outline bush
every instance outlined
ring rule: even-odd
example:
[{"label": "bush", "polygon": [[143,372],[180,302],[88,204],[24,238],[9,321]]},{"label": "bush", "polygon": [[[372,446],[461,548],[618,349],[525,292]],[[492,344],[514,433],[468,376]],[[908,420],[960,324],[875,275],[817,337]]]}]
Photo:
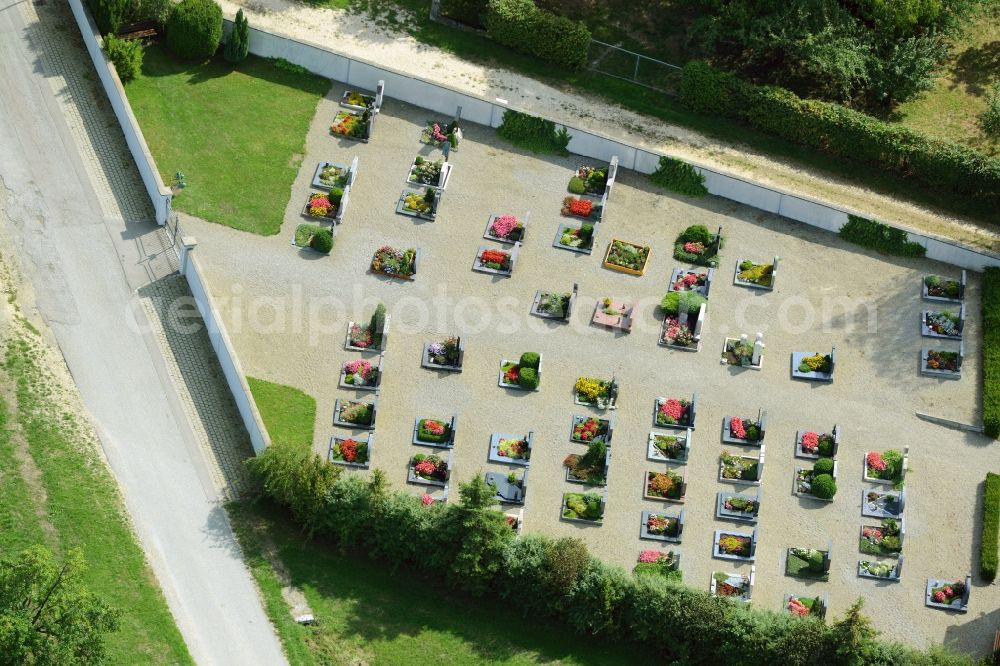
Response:
[{"label": "bush", "polygon": [[682,71],[681,102],[695,111],[734,118],[762,131],[851,161],[871,164],[902,177],[912,179],[934,189],[968,195],[987,203],[1000,203],[1000,161],[974,149],[947,141],[930,138],[897,124],[892,124],[836,104],[800,98],[788,90],[771,86],[757,86],[713,70],[704,62],[690,62]]},{"label": "bush", "polygon": [[987,98],[987,107],[980,117],[980,123],[983,130],[988,136],[1000,138],[1000,79],[992,84],[991,90]]},{"label": "bush", "polygon": [[328,254],[332,249],[334,242],[333,235],[330,229],[324,228],[315,232],[310,243],[310,247],[321,253]]},{"label": "bush", "polygon": [[128,12],[128,0],[87,0],[87,5],[101,34],[115,34],[119,31]]},{"label": "bush", "polygon": [[380,302],[376,307],[369,324],[372,335],[372,348],[376,349],[380,348],[382,343],[386,316],[386,307]]},{"label": "bush", "polygon": [[587,223],[582,225],[581,225],[578,236],[585,247],[589,246],[593,236],[593,232],[594,228],[592,224]]},{"label": "bush", "polygon": [[[718,263],[717,253],[712,253],[710,248],[714,240],[714,235],[703,225],[691,225],[676,238],[673,257],[678,260],[693,264],[711,267],[716,267]],[[698,254],[685,250],[684,245],[689,242],[697,242],[705,246],[705,252]],[[725,239],[720,239],[720,250]]]},{"label": "bush", "polygon": [[886,254],[905,257],[923,257],[926,252],[926,248],[920,244],[909,240],[906,232],[875,221],[850,215],[848,222],[840,229],[839,234],[844,239],[854,243],[877,251]]},{"label": "bush", "polygon": [[982,389],[983,399],[983,418],[984,434],[994,438],[1000,437],[1000,268],[988,267],[984,271],[982,286],[983,366],[983,385]]},{"label": "bush", "polygon": [[536,370],[539,368],[540,360],[540,355],[536,352],[526,352],[521,355],[518,365],[522,368],[531,368]]},{"label": "bush", "polygon": [[828,474],[818,474],[813,477],[811,482],[812,494],[821,499],[831,499],[835,496],[837,489],[835,480]]},{"label": "bush", "polygon": [[539,385],[539,378],[537,370],[529,367],[527,368],[522,368],[519,373],[519,386],[526,389],[536,389]]},{"label": "bush", "polygon": [[488,0],[441,0],[440,5],[440,11],[441,15],[477,28],[485,27],[484,20],[489,8],[489,4]]},{"label": "bush", "polygon": [[224,51],[224,56],[227,61],[238,64],[244,60],[248,54],[249,42],[249,29],[248,22],[244,15],[242,8],[240,8],[235,17],[232,30],[226,43]]},{"label": "bush", "polygon": [[568,131],[564,128],[557,131],[554,122],[508,109],[504,114],[502,123],[497,129],[497,134],[515,145],[522,147],[537,153],[560,154],[565,154],[570,138]]},{"label": "bush", "polygon": [[218,4],[211,0],[182,0],[173,10],[166,26],[166,42],[169,49],[181,59],[196,60],[204,60],[215,54],[222,36],[222,11]]},{"label": "bush", "polygon": [[574,175],[569,181],[568,190],[571,194],[581,195],[586,193],[586,182],[582,179]]},{"label": "bush", "polygon": [[682,306],[686,308],[688,314],[693,314],[697,312],[702,304],[707,304],[707,299],[700,294],[688,291],[672,291],[665,295],[661,301],[660,306],[664,313],[671,315],[677,315]]},{"label": "bush", "polygon": [[120,78],[123,83],[133,80],[141,73],[144,51],[142,43],[138,40],[121,40],[110,34],[103,38],[103,48],[114,65]]},{"label": "bush", "polygon": [[707,246],[711,243],[714,237],[705,225],[691,225],[684,230],[677,238],[677,242],[700,242]]},{"label": "bush", "polygon": [[173,2],[170,0],[132,0],[127,15],[126,22],[131,23],[146,21],[152,21],[162,28],[166,25],[173,8]]},{"label": "bush", "polygon": [[833,473],[834,464],[833,460],[829,458],[822,458],[815,463],[813,470],[816,474],[825,474],[829,475]]},{"label": "bush", "polygon": [[327,493],[340,476],[341,469],[306,450],[291,446],[271,445],[260,454],[247,461],[248,466],[261,482],[264,492],[291,510],[294,517],[310,532],[314,530],[327,504]]},{"label": "bush", "polygon": [[834,453],[834,443],[831,437],[830,439],[821,439],[818,446],[818,455],[826,457],[832,457]]},{"label": "bush", "polygon": [[658,168],[649,176],[652,182],[668,190],[689,196],[698,197],[707,195],[708,191],[704,184],[705,180],[704,176],[698,173],[691,165],[679,160],[663,156],[659,160]]},{"label": "bush", "polygon": [[486,30],[493,40],[526,54],[573,69],[581,69],[586,65],[591,35],[585,24],[538,9],[532,0],[490,0],[486,17]]},{"label": "bush", "polygon": [[993,581],[997,575],[998,563],[998,540],[1000,540],[1000,475],[993,473],[988,473],[984,485],[984,499],[982,528],[980,569],[983,578],[989,581]]}]

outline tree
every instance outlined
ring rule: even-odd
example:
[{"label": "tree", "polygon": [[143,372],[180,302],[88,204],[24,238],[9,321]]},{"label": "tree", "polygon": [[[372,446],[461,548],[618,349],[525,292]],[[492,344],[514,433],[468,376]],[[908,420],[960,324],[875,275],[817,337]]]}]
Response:
[{"label": "tree", "polygon": [[310,535],[313,532],[325,506],[328,492],[340,475],[341,468],[305,450],[290,446],[272,444],[259,455],[249,460],[247,464],[260,480],[266,494],[276,501],[288,507]]},{"label": "tree", "polygon": [[244,15],[242,8],[240,8],[237,13],[233,24],[233,28],[224,49],[224,56],[227,61],[238,64],[244,60],[248,54],[249,44],[249,29],[248,22]]},{"label": "tree", "polygon": [[128,0],[88,0],[87,4],[99,29],[102,34],[116,34],[121,27],[128,10]]},{"label": "tree", "polygon": [[213,0],[182,0],[172,11],[166,27],[166,42],[169,49],[179,58],[191,60],[205,60],[215,54],[222,36],[222,12],[220,6]]},{"label": "tree", "polygon": [[866,662],[865,655],[876,639],[878,632],[872,627],[870,619],[861,613],[864,602],[862,598],[858,598],[845,614],[843,618],[835,622],[831,627],[832,643],[835,647],[836,657],[836,663],[845,666],[860,666]]},{"label": "tree", "polygon": [[87,590],[81,580],[85,565],[80,550],[71,550],[63,563],[57,563],[52,553],[42,546],[33,546],[16,555],[0,558],[0,664],[49,664],[63,666],[89,665],[107,662],[105,635],[118,629],[118,612]]}]

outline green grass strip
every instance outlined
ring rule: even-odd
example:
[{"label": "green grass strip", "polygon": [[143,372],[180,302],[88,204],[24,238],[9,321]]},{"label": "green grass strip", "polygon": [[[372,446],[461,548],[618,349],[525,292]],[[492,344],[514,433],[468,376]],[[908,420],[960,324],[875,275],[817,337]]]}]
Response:
[{"label": "green grass strip", "polygon": [[313,397],[295,388],[251,377],[247,377],[251,392],[273,443],[292,446],[298,448],[311,449],[313,443],[316,403]]}]

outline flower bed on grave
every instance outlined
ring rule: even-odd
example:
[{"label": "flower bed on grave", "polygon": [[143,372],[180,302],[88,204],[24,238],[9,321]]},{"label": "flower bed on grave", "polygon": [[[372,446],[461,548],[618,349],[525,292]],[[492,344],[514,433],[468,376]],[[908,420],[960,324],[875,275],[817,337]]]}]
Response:
[{"label": "flower bed on grave", "polygon": [[536,303],[533,310],[535,313],[554,318],[566,318],[572,296],[568,291],[563,293],[546,291],[540,291],[536,298]]},{"label": "flower bed on grave", "polygon": [[343,190],[339,188],[334,188],[328,193],[314,193],[310,194],[304,207],[303,212],[307,217],[334,220],[343,195]]},{"label": "flower bed on grave", "polygon": [[359,441],[352,438],[340,438],[334,437],[331,446],[329,453],[329,460],[334,463],[362,467],[367,467],[369,462],[369,446],[368,442]]},{"label": "flower bed on grave", "polygon": [[960,315],[949,311],[926,311],[924,314],[924,327],[927,329],[925,334],[934,337],[943,337],[953,339],[961,339],[962,335],[962,323]]},{"label": "flower bed on grave", "polygon": [[828,433],[819,433],[812,431],[799,432],[797,438],[796,453],[801,457],[805,457],[818,458],[822,457],[831,458],[835,457],[838,447],[837,437],[835,433],[837,432],[837,425],[833,430],[834,434]]},{"label": "flower bed on grave", "polygon": [[398,250],[390,246],[386,245],[377,249],[373,256],[370,267],[373,272],[395,278],[413,280],[417,270],[418,250],[414,248],[409,248],[405,250]]},{"label": "flower bed on grave", "polygon": [[608,467],[607,444],[603,441],[590,442],[586,454],[570,454],[564,459],[563,464],[567,471],[566,476],[566,481],[593,486],[605,486],[607,482]]},{"label": "flower bed on grave", "polygon": [[674,259],[701,266],[718,267],[719,252],[724,244],[724,240],[721,235],[712,235],[704,225],[692,225],[679,234],[675,241],[674,252]]},{"label": "flower bed on grave", "polygon": [[829,581],[829,566],[828,551],[805,548],[788,548],[786,558],[785,574],[794,577],[825,581]]},{"label": "flower bed on grave", "polygon": [[858,576],[867,577],[898,580],[897,570],[898,566],[897,563],[891,563],[874,561],[860,560],[858,564]]},{"label": "flower bed on grave", "polygon": [[609,296],[596,303],[591,319],[591,323],[598,326],[603,326],[609,329],[618,329],[628,333],[632,330],[634,306],[630,303],[612,300]]},{"label": "flower bed on grave", "polygon": [[735,284],[752,288],[773,289],[774,277],[774,263],[758,263],[748,260],[743,260],[738,263],[734,280]]},{"label": "flower bed on grave", "polygon": [[964,293],[964,288],[961,281],[943,277],[936,275],[926,275],[923,280],[923,296],[935,299],[950,300],[950,301],[959,302],[963,299]]},{"label": "flower bed on grave", "polygon": [[560,212],[563,216],[576,217],[593,222],[600,222],[602,209],[600,204],[595,204],[591,199],[584,199],[571,196],[564,198]]},{"label": "flower bed on grave", "polygon": [[456,336],[450,336],[438,341],[432,342],[427,345],[427,361],[430,365],[439,366],[446,368],[461,368],[460,339]]},{"label": "flower bed on grave", "polygon": [[373,403],[349,401],[344,401],[338,401],[337,410],[335,413],[335,421],[352,426],[356,426],[360,428],[373,428],[375,411]]},{"label": "flower bed on grave", "polygon": [[836,464],[831,458],[819,458],[811,469],[805,468],[797,468],[795,476],[795,490],[796,494],[826,501],[832,501],[836,494],[837,488],[835,477],[836,471]]},{"label": "flower bed on grave", "polygon": [[322,189],[342,188],[346,185],[348,177],[348,168],[343,166],[324,162],[319,164],[313,182],[313,186]]},{"label": "flower bed on grave", "polygon": [[438,186],[442,170],[444,164],[443,160],[430,161],[419,155],[415,158],[408,174],[408,182],[417,185],[434,186]]},{"label": "flower bed on grave", "polygon": [[741,456],[731,454],[726,450],[720,456],[720,468],[719,477],[720,481],[745,482],[743,483],[759,484],[760,462],[759,457]]},{"label": "flower bed on grave", "polygon": [[444,420],[429,418],[418,419],[416,426],[415,442],[438,446],[453,446],[453,432],[451,424]]},{"label": "flower bed on grave", "polygon": [[599,408],[604,409],[610,406],[609,402],[617,391],[617,387],[613,380],[605,380],[581,376],[576,381],[574,387],[575,400],[578,404],[595,406]]},{"label": "flower bed on grave", "polygon": [[537,390],[540,382],[540,375],[541,355],[535,352],[524,352],[517,363],[505,359],[501,361],[499,385],[506,388],[513,388],[525,390]]},{"label": "flower bed on grave", "polygon": [[651,460],[666,461],[681,464],[687,464],[690,446],[691,428],[686,431],[674,434],[650,432],[648,440],[647,458]]},{"label": "flower bed on grave", "polygon": [[374,390],[380,384],[380,370],[378,366],[373,364],[368,359],[354,359],[343,364],[341,382],[343,385],[352,386],[358,389]]},{"label": "flower bed on grave", "polygon": [[824,599],[818,595],[814,597],[795,595],[790,594],[785,597],[785,610],[792,615],[800,617],[814,617],[821,620],[825,618],[827,608]]},{"label": "flower bed on grave", "polygon": [[511,275],[514,267],[513,256],[510,251],[486,248],[484,247],[478,251],[474,264],[474,270],[493,273],[507,276]]},{"label": "flower bed on grave", "polygon": [[330,228],[315,224],[308,224],[304,223],[297,225],[293,240],[293,245],[303,249],[310,249],[322,254],[329,254],[332,249],[333,241],[333,236]]},{"label": "flower bed on grave", "polygon": [[376,96],[365,95],[357,90],[349,90],[344,92],[341,102],[342,105],[359,109],[372,108],[376,100]]},{"label": "flower bed on grave", "polygon": [[457,151],[461,134],[461,130],[457,121],[446,122],[428,120],[421,133],[420,142],[429,145],[440,147],[447,141],[451,141],[451,149]]},{"label": "flower bed on grave", "polygon": [[345,344],[345,349],[356,351],[372,351],[384,349],[386,338],[389,317],[386,313],[385,306],[380,303],[376,307],[372,315],[366,324],[361,324],[353,321],[349,322]]},{"label": "flower bed on grave", "polygon": [[431,219],[435,217],[434,207],[438,196],[435,188],[427,187],[423,192],[406,190],[402,195],[401,206],[401,211],[408,214]]},{"label": "flower bed on grave", "polygon": [[679,568],[680,555],[671,551],[665,552],[653,549],[644,549],[640,554],[636,565],[633,570],[633,574],[637,576],[645,575],[661,577],[667,580],[674,580],[678,582],[682,581],[682,574]]},{"label": "flower bed on grave", "polygon": [[448,480],[450,472],[448,461],[436,455],[415,454],[411,457],[408,467],[408,481],[415,483],[424,483],[432,485],[444,486]]},{"label": "flower bed on grave", "polygon": [[670,398],[658,397],[654,404],[654,425],[664,427],[690,428],[694,426],[694,420],[693,401],[681,398]]},{"label": "flower bed on grave", "polygon": [[803,357],[797,368],[798,372],[803,373],[812,373],[831,374],[834,368],[833,360],[831,354],[814,353]]},{"label": "flower bed on grave", "polygon": [[377,349],[377,346],[373,346],[375,332],[370,325],[365,325],[353,322],[348,326],[347,343],[348,347],[364,350],[369,349]]},{"label": "flower bed on grave", "polygon": [[952,351],[928,349],[925,356],[922,360],[924,370],[934,371],[942,373],[952,373],[959,374],[961,370],[961,353]]},{"label": "flower bed on grave", "polygon": [[722,530],[717,530],[714,552],[714,556],[729,559],[754,560],[754,536],[750,535]]},{"label": "flower bed on grave", "polygon": [[578,443],[589,444],[596,442],[610,443],[611,433],[611,421],[607,419],[601,419],[594,417],[589,417],[576,415],[573,418],[570,441]]},{"label": "flower bed on grave", "polygon": [[722,362],[726,365],[739,367],[759,369],[762,367],[763,359],[763,350],[756,365],[753,361],[753,355],[755,342],[741,336],[741,338],[726,338],[724,342],[724,348],[721,357]]},{"label": "flower bed on grave", "polygon": [[746,575],[735,573],[713,572],[711,592],[713,596],[729,598],[745,601],[749,601],[752,593],[751,578]]},{"label": "flower bed on grave", "polygon": [[694,292],[706,296],[710,286],[709,281],[709,271],[696,271],[680,269],[675,269],[671,279],[670,292]]},{"label": "flower bed on grave", "polygon": [[602,195],[607,185],[608,167],[596,167],[585,165],[578,168],[575,174],[570,180],[567,188],[570,193],[578,195],[587,194]]},{"label": "flower bed on grave", "polygon": [[758,417],[734,416],[725,417],[723,425],[723,442],[752,446],[759,446],[767,434],[764,428],[763,412],[760,412]]},{"label": "flower bed on grave", "polygon": [[330,133],[335,136],[339,136],[359,140],[366,140],[368,131],[367,126],[371,111],[365,110],[359,114],[346,111],[339,111],[336,116],[330,127]]},{"label": "flower bed on grave", "polygon": [[510,461],[526,462],[530,460],[531,448],[527,438],[511,437],[502,437],[498,439],[496,452],[498,457],[506,459]]},{"label": "flower bed on grave", "polygon": [[593,224],[582,224],[580,228],[572,228],[565,225],[561,226],[561,231],[558,242],[560,246],[573,249],[589,251],[593,243],[593,235],[594,229]]},{"label": "flower bed on grave", "polygon": [[613,239],[609,245],[603,264],[606,268],[634,275],[643,275],[650,255],[650,247]]},{"label": "flower bed on grave", "polygon": [[859,540],[859,549],[861,553],[885,557],[898,557],[902,549],[902,520],[890,519],[883,519],[878,525],[862,525]]},{"label": "flower bed on grave", "polygon": [[500,215],[491,217],[484,235],[486,238],[508,243],[514,243],[523,240],[526,225],[515,216],[511,215]]},{"label": "flower bed on grave", "polygon": [[661,472],[647,471],[645,482],[644,498],[682,503],[686,492],[686,484],[683,476],[670,469],[667,469]]},{"label": "flower bed on grave", "polygon": [[738,493],[726,492],[719,492],[717,502],[717,517],[749,522],[757,522],[760,506],[759,497],[749,497]]},{"label": "flower bed on grave", "polygon": [[960,579],[951,580],[937,579],[929,579],[927,584],[924,603],[928,606],[963,612],[967,611],[970,578],[968,576],[964,581]]},{"label": "flower bed on grave", "polygon": [[891,484],[898,487],[902,485],[905,472],[904,454],[897,450],[889,449],[883,452],[873,451],[867,451],[865,457],[864,480]]},{"label": "flower bed on grave", "polygon": [[604,514],[604,507],[603,498],[599,495],[591,493],[564,493],[562,500],[562,515],[563,519],[588,523],[602,523]]},{"label": "flower bed on grave", "polygon": [[877,490],[862,490],[862,515],[873,517],[892,518],[898,518],[902,516],[904,504],[903,491]]},{"label": "flower bed on grave", "polygon": [[640,538],[645,539],[676,542],[680,542],[683,526],[683,511],[678,515],[672,515],[654,512],[643,512],[642,523],[640,533]]}]

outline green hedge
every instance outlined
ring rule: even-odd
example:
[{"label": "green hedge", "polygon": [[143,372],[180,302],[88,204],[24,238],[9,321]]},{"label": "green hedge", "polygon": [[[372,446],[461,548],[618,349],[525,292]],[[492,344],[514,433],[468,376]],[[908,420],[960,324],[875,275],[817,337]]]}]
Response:
[{"label": "green hedge", "polygon": [[181,59],[201,61],[213,56],[218,48],[222,35],[222,25],[223,19],[221,7],[213,0],[184,0],[174,6],[166,27],[166,43],[171,52]]},{"label": "green hedge", "polygon": [[596,635],[606,641],[625,641],[645,646],[654,661],[667,663],[752,665],[778,663],[788,666],[823,664],[867,664],[921,666],[933,664],[972,664],[971,660],[935,647],[929,655],[897,643],[882,642],[855,604],[843,619],[829,625],[781,612],[751,608],[653,575],[633,576],[590,555],[582,540],[568,537],[556,539],[537,534],[517,538],[500,512],[492,509],[494,491],[479,475],[459,487],[460,501],[423,505],[419,496],[391,490],[379,469],[367,479],[348,473],[316,456],[307,461],[300,453],[273,446],[249,463],[269,496],[290,507],[300,522],[342,546],[351,546],[390,566],[411,565],[434,581],[471,593],[512,600],[513,607],[537,621],[548,619],[557,630]]},{"label": "green hedge", "polygon": [[126,83],[136,78],[141,72],[144,53],[142,41],[138,40],[123,40],[109,34],[103,40],[103,48],[113,63],[121,81]]},{"label": "green hedge", "polygon": [[121,27],[129,10],[129,0],[86,0],[87,5],[101,34],[116,34]]},{"label": "green hedge", "polygon": [[889,226],[882,223],[851,215],[848,222],[839,230],[839,235],[846,240],[854,243],[886,254],[905,257],[924,257],[927,248],[920,244],[908,240],[907,232]]},{"label": "green hedge", "polygon": [[650,181],[670,191],[694,197],[706,196],[709,192],[705,186],[705,177],[697,172],[692,165],[682,161],[668,157],[662,156],[659,161],[657,169],[650,176]]},{"label": "green hedge", "polygon": [[1000,438],[1000,268],[990,267],[985,269],[982,286],[983,361],[982,365],[983,385],[983,422],[985,434],[995,438]]},{"label": "green hedge", "polygon": [[504,114],[502,123],[497,129],[497,134],[515,145],[537,153],[558,154],[567,154],[566,150],[571,137],[565,127],[557,130],[553,121],[548,120],[511,110],[506,110]]},{"label": "green hedge", "polygon": [[486,17],[486,31],[493,40],[526,54],[573,69],[582,69],[586,64],[591,35],[583,23],[539,9],[532,0],[490,0]]},{"label": "green hedge", "polygon": [[989,581],[993,581],[997,575],[998,563],[998,540],[1000,540],[1000,474],[988,473],[984,485],[984,500],[982,530],[980,567],[983,578]]},{"label": "green hedge", "polygon": [[873,164],[885,170],[920,182],[929,187],[974,197],[984,202],[1000,204],[1000,160],[965,146],[931,138],[897,124],[892,124],[836,104],[814,100],[805,100],[782,88],[754,85],[718,71],[701,61],[692,61],[684,67],[680,89],[682,102],[691,109],[708,114],[732,117],[758,129],[796,143],[812,147],[839,157]]}]

